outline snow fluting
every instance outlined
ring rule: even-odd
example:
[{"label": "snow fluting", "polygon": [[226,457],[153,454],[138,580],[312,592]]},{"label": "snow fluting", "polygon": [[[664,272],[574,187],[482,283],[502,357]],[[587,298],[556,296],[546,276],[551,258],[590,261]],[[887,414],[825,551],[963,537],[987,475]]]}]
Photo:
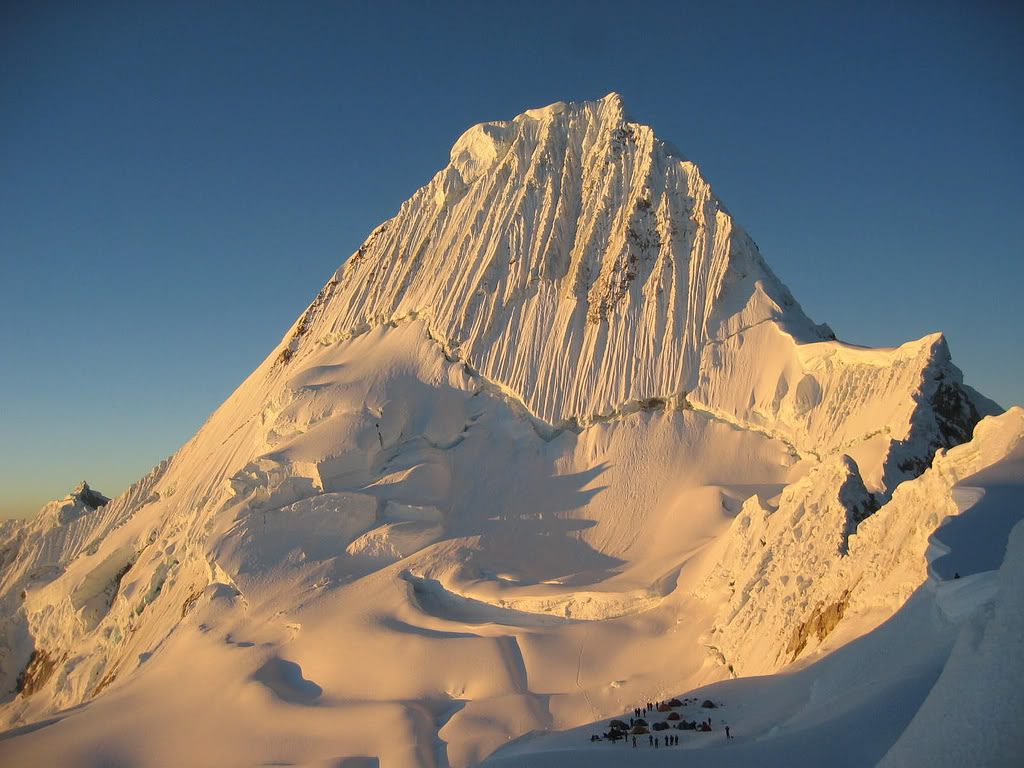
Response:
[{"label": "snow fluting", "polygon": [[[548,754],[539,733],[571,729],[721,680],[799,668],[803,677],[862,638],[888,643],[887,622],[962,562],[983,563],[964,582],[995,574],[1015,510],[1024,411],[1001,409],[965,385],[940,333],[887,350],[849,346],[809,319],[690,161],[626,115],[620,97],[559,104],[470,128],[453,146],[450,163],[374,231],[331,278],[269,356],[179,451],[113,501],[84,486],[31,519],[0,526],[0,728],[0,760],[71,765],[124,764],[469,766],[512,748]],[[992,610],[991,590],[957,603],[950,627]],[[945,700],[915,694],[921,713],[898,744],[911,744]],[[958,549],[935,532],[948,516],[966,521]],[[938,679],[952,640],[915,681]],[[869,753],[879,760],[901,734],[889,733]],[[595,755],[569,750],[564,759],[590,761]]]}]

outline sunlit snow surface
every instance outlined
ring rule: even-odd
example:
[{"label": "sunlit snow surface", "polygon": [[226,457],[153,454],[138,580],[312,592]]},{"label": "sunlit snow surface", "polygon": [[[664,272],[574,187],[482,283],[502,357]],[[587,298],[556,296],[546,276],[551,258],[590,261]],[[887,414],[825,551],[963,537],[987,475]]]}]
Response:
[{"label": "sunlit snow surface", "polygon": [[[687,732],[678,751],[699,749],[706,764],[876,763],[892,748],[894,765],[906,764],[943,717],[975,717],[986,686],[1020,680],[1020,590],[1006,584],[1022,559],[1019,544],[997,577],[1010,530],[1020,518],[1024,411],[1018,408],[973,426],[996,406],[965,387],[939,334],[884,351],[845,346],[808,320],[690,163],[625,116],[614,94],[596,103],[556,105],[471,129],[453,147],[451,163],[367,239],[266,359],[185,447],[117,499],[94,510],[65,499],[28,523],[0,527],[0,670],[4,687],[0,763],[16,765],[472,765],[489,758],[503,765],[679,760],[680,754],[589,742],[590,734],[639,703],[693,691],[721,700],[737,739]],[[1003,730],[981,727],[996,765],[1018,746]],[[990,708],[990,723],[1020,721],[1020,698],[1003,690],[1005,706]],[[998,683],[990,666],[1006,647]]]}]

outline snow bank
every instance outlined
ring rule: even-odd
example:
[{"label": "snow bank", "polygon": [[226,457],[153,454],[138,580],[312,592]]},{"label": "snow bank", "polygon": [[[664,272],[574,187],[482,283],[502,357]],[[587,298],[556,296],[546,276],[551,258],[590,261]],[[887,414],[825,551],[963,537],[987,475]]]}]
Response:
[{"label": "snow bank", "polygon": [[[1017,523],[1010,536],[1003,565],[998,574],[998,590],[991,605],[964,626],[943,672],[906,730],[879,765],[883,768],[916,764],[950,768],[975,765],[1018,766],[1024,753],[1024,735],[1019,726],[1024,719],[1024,620],[1024,524]],[[1024,493],[1017,497],[1017,505],[1024,504]]]}]

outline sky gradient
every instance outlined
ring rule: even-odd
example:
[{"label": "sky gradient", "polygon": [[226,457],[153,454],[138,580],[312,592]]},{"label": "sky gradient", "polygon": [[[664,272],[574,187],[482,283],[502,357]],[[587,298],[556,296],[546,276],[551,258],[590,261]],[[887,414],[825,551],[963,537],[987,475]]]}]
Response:
[{"label": "sky gradient", "polygon": [[0,339],[0,516],[29,514],[82,479],[113,496],[179,447],[267,354],[332,273],[372,230],[447,162],[449,148],[468,126],[560,100],[592,99],[617,90],[631,115],[693,159],[810,316],[852,343],[888,347],[941,329],[967,382],[1004,405],[1024,402],[1021,223],[1024,218],[1024,13],[1016,3],[790,4],[772,10],[755,3],[380,3],[88,3],[20,2],[0,5]]}]

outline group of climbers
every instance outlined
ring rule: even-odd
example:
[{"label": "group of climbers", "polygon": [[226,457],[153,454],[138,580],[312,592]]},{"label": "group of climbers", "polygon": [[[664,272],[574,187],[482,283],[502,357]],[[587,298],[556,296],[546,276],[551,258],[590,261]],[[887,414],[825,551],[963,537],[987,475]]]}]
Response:
[{"label": "group of climbers", "polygon": [[[602,735],[591,735],[591,741],[607,740],[614,743],[620,740],[627,744],[631,736],[633,748],[638,747],[637,736],[648,735],[648,745],[655,748],[679,745],[679,736],[674,734],[666,734],[662,737],[654,735],[650,731],[662,731],[672,729],[708,732],[712,731],[712,717],[699,721],[689,721],[681,719],[679,714],[673,710],[697,702],[697,699],[687,699],[683,701],[674,698],[668,701],[648,702],[633,709],[633,715],[627,724],[623,719],[612,719],[609,724],[609,730]],[[649,712],[668,713],[666,720],[649,724],[647,719]],[[705,700],[700,706],[704,708],[718,708],[716,704],[710,700]],[[730,727],[723,722],[726,740],[733,739]]]}]

